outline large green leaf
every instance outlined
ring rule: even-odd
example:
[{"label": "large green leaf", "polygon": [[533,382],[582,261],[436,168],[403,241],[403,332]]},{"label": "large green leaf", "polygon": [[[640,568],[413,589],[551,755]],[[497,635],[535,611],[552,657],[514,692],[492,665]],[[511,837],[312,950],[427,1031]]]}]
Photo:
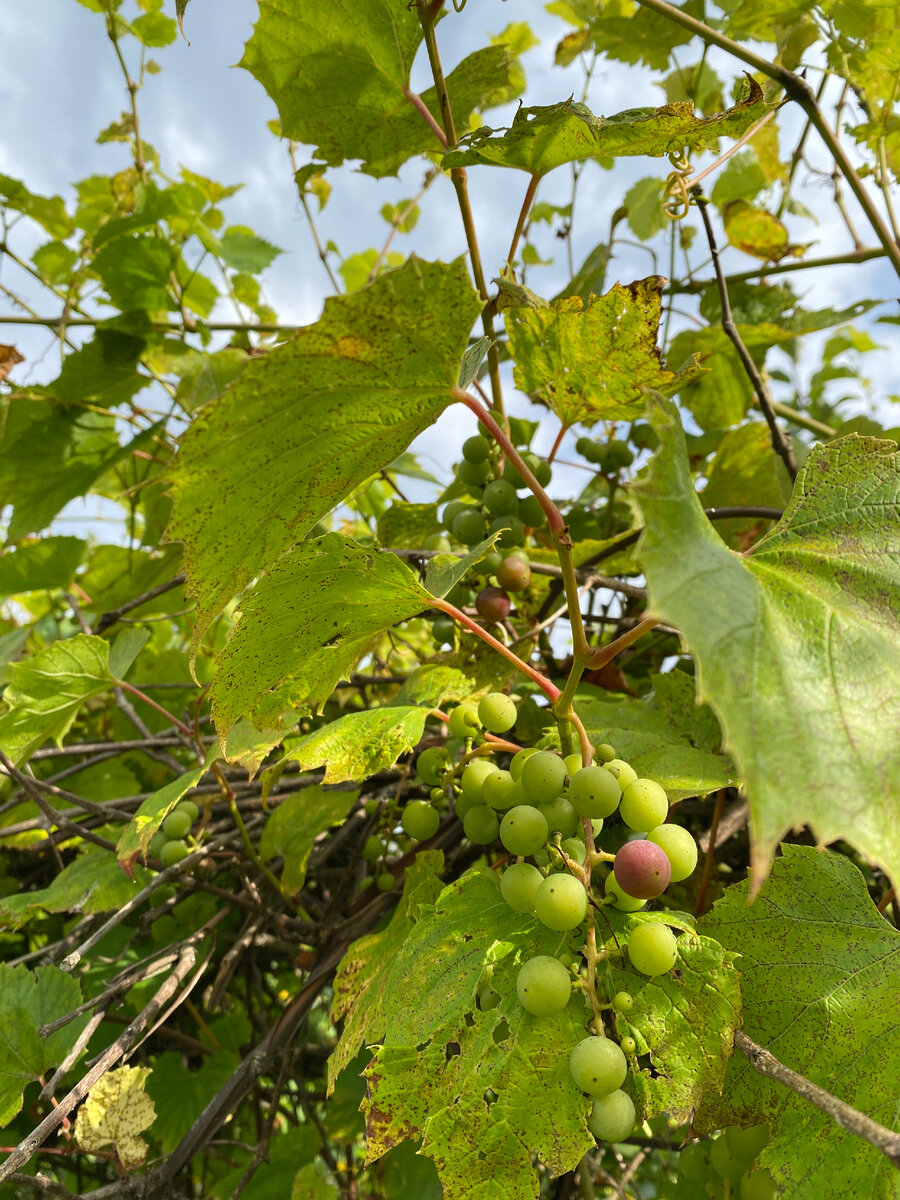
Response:
[{"label": "large green leaf", "polygon": [[[704,508],[740,505],[782,508],[788,497],[791,487],[789,477],[781,461],[773,451],[769,429],[762,421],[753,421],[725,433],[710,465],[707,485],[702,494]],[[716,530],[722,538],[736,549],[743,549],[740,537],[758,526],[760,518],[747,517],[716,522]]]},{"label": "large green leaf", "polygon": [[461,138],[459,147],[448,152],[441,161],[445,168],[484,164],[520,169],[539,177],[559,166],[584,159],[639,155],[662,156],[685,147],[697,150],[716,146],[719,136],[739,137],[768,111],[760,85],[748,76],[749,96],[727,111],[704,119],[696,116],[693,102],[683,101],[656,108],[630,109],[608,117],[596,117],[586,105],[570,100],[550,106],[520,107],[509,129],[500,130],[483,127]]},{"label": "large green leaf", "polygon": [[5,928],[17,929],[26,923],[32,915],[42,910],[53,913],[79,912],[86,915],[120,908],[148,883],[152,873],[139,866],[135,869],[133,880],[125,873],[111,852],[101,847],[87,845],[83,852],[57,875],[47,888],[0,898],[0,924]]},{"label": "large green leaf", "polygon": [[[501,898],[494,874],[476,870],[446,888],[407,935],[393,958],[391,974],[382,999],[383,1043],[366,1072],[370,1088],[365,1103],[370,1161],[403,1140],[423,1137],[422,1152],[434,1158],[448,1200],[490,1195],[505,1200],[525,1200],[540,1193],[533,1155],[556,1173],[572,1169],[594,1142],[585,1127],[587,1103],[571,1079],[568,1063],[570,1049],[584,1036],[587,1013],[582,993],[576,992],[565,1011],[542,1019],[527,1014],[516,998],[515,981],[520,963],[536,954],[554,954],[562,948],[564,938],[511,909]],[[475,995],[488,980],[500,999],[494,1008],[480,1009]]]},{"label": "large green leaf", "polygon": [[429,709],[417,706],[391,706],[349,713],[290,744],[282,762],[297,762],[302,771],[326,766],[325,783],[362,781],[368,776],[391,767],[402,754],[409,753],[421,738]]},{"label": "large green leaf", "polygon": [[765,878],[775,845],[785,831],[808,823],[822,843],[843,837],[900,881],[900,725],[887,715],[900,712],[900,636],[896,600],[900,586],[900,482],[897,443],[853,436],[814,448],[797,477],[791,502],[779,524],[743,557],[730,552],[707,520],[695,492],[675,407],[660,399],[652,415],[662,444],[637,492],[646,528],[638,552],[646,574],[653,612],[676,625],[696,656],[699,696],[715,709],[749,797],[754,884]]},{"label": "large green leaf", "polygon": [[[897,1101],[900,1090],[900,1058],[892,1051],[900,1034],[900,934],[876,911],[859,870],[843,856],[804,847],[786,845],[755,903],[747,907],[749,884],[732,887],[700,924],[701,930],[740,955],[745,1033],[787,1065],[887,1127],[900,1132]],[[757,1074],[740,1053],[734,1053],[721,1101],[709,1097],[695,1122],[702,1131],[730,1124],[767,1122],[776,1134],[759,1159],[791,1200],[816,1200],[832,1194],[838,1180],[840,1193],[875,1200],[896,1200],[897,1172],[884,1156],[788,1089]]]},{"label": "large green leaf", "polygon": [[589,296],[586,303],[579,296],[556,300],[546,307],[505,309],[505,317],[516,386],[536,400],[545,402],[568,426],[577,421],[592,423],[600,419],[633,419],[644,410],[643,387],[651,387],[667,395],[680,389],[698,374],[691,364],[677,374],[663,365],[656,343],[661,309],[662,277],[652,277],[626,286],[616,284],[603,297]]},{"label": "large green leaf", "polygon": [[283,801],[269,817],[260,839],[259,852],[263,860],[283,856],[282,883],[286,893],[292,896],[301,891],[305,880],[307,863],[314,843],[319,834],[331,827],[342,822],[358,798],[358,792],[329,789],[314,785],[293,794]]},{"label": "large green leaf", "polygon": [[9,551],[0,554],[0,596],[12,595],[51,588],[65,588],[70,584],[87,548],[85,541],[75,537],[56,536],[29,542]]},{"label": "large green leaf", "polygon": [[654,692],[649,698],[638,700],[616,700],[597,697],[578,698],[577,709],[593,743],[611,743],[619,756],[632,764],[641,777],[657,780],[666,790],[672,802],[694,795],[704,795],[719,788],[734,785],[739,781],[734,764],[721,750],[722,735],[715,717],[709,708],[695,705],[694,679],[679,671],[654,677]]},{"label": "large green leaf", "polygon": [[187,1070],[184,1055],[172,1050],[153,1058],[152,1071],[146,1083],[146,1092],[155,1102],[157,1115],[152,1128],[153,1137],[159,1141],[166,1152],[171,1152],[206,1106],[226,1083],[239,1064],[239,1057],[231,1050],[221,1049],[203,1058],[198,1069]]},{"label": "large green leaf", "polygon": [[264,357],[252,361],[233,387],[199,414],[185,436],[173,471],[174,506],[169,535],[185,543],[186,568],[199,606],[195,644],[222,606],[375,470],[392,462],[449,404],[472,323],[482,307],[460,260],[448,266],[411,260],[400,269],[384,274],[361,292],[328,300],[321,320]]}]

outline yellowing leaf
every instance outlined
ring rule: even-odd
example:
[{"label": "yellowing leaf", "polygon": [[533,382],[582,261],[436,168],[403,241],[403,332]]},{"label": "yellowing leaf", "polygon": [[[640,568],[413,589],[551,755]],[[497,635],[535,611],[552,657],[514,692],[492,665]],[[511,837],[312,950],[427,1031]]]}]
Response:
[{"label": "yellowing leaf", "polygon": [[126,1170],[137,1168],[144,1162],[148,1148],[147,1143],[138,1135],[152,1124],[156,1116],[155,1105],[143,1089],[152,1070],[142,1067],[123,1067],[110,1071],[95,1084],[79,1111],[75,1125],[75,1136],[82,1149],[88,1152],[97,1151],[112,1143],[120,1161]]}]

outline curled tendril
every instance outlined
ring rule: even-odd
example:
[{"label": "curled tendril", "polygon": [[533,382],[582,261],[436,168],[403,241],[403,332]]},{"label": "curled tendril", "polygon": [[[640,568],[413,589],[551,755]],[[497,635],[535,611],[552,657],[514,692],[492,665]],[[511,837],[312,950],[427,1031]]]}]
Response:
[{"label": "curled tendril", "polygon": [[688,212],[690,204],[690,197],[688,183],[693,173],[693,168],[683,148],[669,154],[669,160],[674,169],[666,180],[664,190],[664,212],[673,221],[684,219]]},{"label": "curled tendril", "polygon": [[458,13],[462,12],[466,5],[467,0],[453,0],[453,6],[456,12]]}]

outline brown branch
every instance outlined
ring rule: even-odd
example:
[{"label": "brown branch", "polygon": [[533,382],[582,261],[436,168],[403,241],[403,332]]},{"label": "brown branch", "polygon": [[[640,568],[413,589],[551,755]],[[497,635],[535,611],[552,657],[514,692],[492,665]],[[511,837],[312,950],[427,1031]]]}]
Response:
[{"label": "brown branch", "polygon": [[836,1124],[866,1141],[886,1156],[895,1168],[900,1170],[900,1134],[881,1125],[780,1062],[770,1052],[753,1041],[740,1030],[734,1033],[734,1044],[748,1060],[756,1072],[782,1084],[829,1116]]},{"label": "brown branch", "polygon": [[95,623],[93,633],[100,634],[118,622],[122,616],[161,595],[180,586],[186,582],[186,575],[181,574],[143,593],[115,609],[102,613]]}]

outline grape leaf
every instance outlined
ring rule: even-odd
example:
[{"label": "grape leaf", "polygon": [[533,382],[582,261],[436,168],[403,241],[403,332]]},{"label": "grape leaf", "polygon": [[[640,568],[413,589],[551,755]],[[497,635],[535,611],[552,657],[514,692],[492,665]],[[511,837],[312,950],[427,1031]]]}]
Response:
[{"label": "grape leaf", "polygon": [[85,541],[75,537],[53,536],[23,544],[18,547],[0,554],[0,595],[4,596],[51,588],[65,588],[70,584],[87,548]]},{"label": "grape leaf", "polygon": [[194,646],[223,605],[377,468],[388,464],[449,405],[472,323],[482,307],[460,260],[451,265],[423,263],[413,259],[394,272],[387,272],[360,292],[327,300],[321,321],[298,332],[290,342],[251,362],[238,381],[220,398],[202,410],[185,435],[172,472],[174,505],[169,537],[185,543],[186,568],[198,606]]},{"label": "grape leaf", "polygon": [[87,1021],[87,1016],[79,1017],[44,1038],[40,1036],[40,1028],[77,1008],[82,1000],[80,984],[74,977],[53,966],[40,967],[32,973],[24,964],[13,968],[0,963],[0,994],[4,998],[0,1010],[0,1127],[6,1126],[21,1109],[23,1092],[27,1084],[39,1078],[49,1068],[59,1064],[76,1041]]},{"label": "grape leaf", "polygon": [[22,182],[4,174],[0,174],[0,199],[5,207],[24,214],[40,225],[54,238],[63,239],[72,234],[72,222],[66,212],[64,200],[59,196],[47,197],[31,192]]},{"label": "grape leaf", "polygon": [[900,493],[897,443],[853,435],[813,449],[800,471],[791,501],[780,522],[743,557],[727,549],[704,515],[694,489],[676,409],[661,398],[654,403],[652,418],[662,441],[649,472],[636,488],[646,527],[638,553],[647,578],[652,611],[677,627],[696,656],[698,695],[715,710],[749,797],[753,880],[757,889],[766,875],[775,845],[784,832],[808,822],[820,843],[843,837],[900,882],[900,826],[897,821],[896,793],[900,776],[900,728],[884,715],[900,711],[900,630],[895,617],[900,582]]},{"label": "grape leaf", "polygon": [[92,269],[100,279],[112,303],[125,312],[132,309],[163,310],[175,307],[175,302],[169,292],[170,276],[174,266],[174,252],[163,240],[151,234],[137,234],[127,237],[119,237],[102,248],[92,261]]},{"label": "grape leaf", "polygon": [[[567,1052],[584,1034],[587,1013],[581,993],[576,993],[563,1013],[537,1019],[524,1011],[515,994],[515,979],[523,959],[558,952],[565,939],[512,910],[501,898],[494,874],[475,870],[444,889],[431,908],[425,908],[395,954],[383,999],[383,1042],[366,1071],[369,1084],[366,1111],[369,1162],[402,1140],[423,1137],[422,1152],[434,1158],[447,1200],[486,1195],[518,1200],[538,1196],[539,1188],[531,1158],[535,1155],[556,1174],[571,1169],[594,1142],[585,1126],[587,1103],[570,1078]],[[475,994],[488,978],[500,1001],[494,1008],[480,1009]]]},{"label": "grape leaf", "polygon": [[139,1134],[153,1123],[156,1113],[153,1102],[144,1089],[152,1069],[145,1067],[126,1067],[112,1069],[93,1085],[83,1103],[79,1108],[74,1130],[76,1141],[83,1150],[89,1153],[113,1143],[117,1157],[125,1169],[139,1167],[146,1157],[148,1145]]},{"label": "grape leaf", "polygon": [[441,528],[437,516],[437,506],[433,504],[398,502],[394,502],[378,517],[376,531],[377,539],[381,545],[388,547],[422,548],[426,536],[441,532]]},{"label": "grape leaf", "polygon": [[630,763],[641,777],[657,780],[668,793],[671,803],[689,796],[704,795],[719,788],[737,785],[738,777],[732,762],[721,750],[721,733],[715,717],[709,708],[695,706],[693,679],[679,671],[654,677],[654,693],[645,699],[619,701],[597,697],[578,698],[577,709],[594,744],[606,742],[614,746],[618,755]]},{"label": "grape leaf", "polygon": [[[890,1048],[897,1044],[900,1022],[896,1000],[900,990],[900,934],[877,912],[858,867],[839,854],[786,844],[755,902],[748,907],[749,883],[733,886],[700,923],[700,930],[739,955],[746,1034],[788,1066],[887,1127],[900,1132],[896,1098],[900,1092],[900,1061]],[[883,1200],[896,1198],[896,1170],[881,1154],[794,1093],[756,1073],[741,1053],[735,1053],[728,1070],[726,1089],[721,1099],[708,1098],[694,1122],[702,1132],[733,1123],[745,1125],[766,1121],[776,1133],[759,1158],[791,1200],[816,1200],[832,1191],[837,1179],[844,1194]]]},{"label": "grape leaf", "polygon": [[206,1106],[225,1084],[239,1064],[239,1057],[230,1050],[218,1050],[203,1058],[198,1070],[186,1070],[183,1054],[171,1051],[158,1055],[153,1060],[152,1072],[146,1082],[146,1092],[155,1104],[157,1113],[152,1132],[166,1153],[171,1152]]},{"label": "grape leaf", "polygon": [[716,146],[719,136],[739,137],[768,111],[760,85],[748,75],[749,91],[747,97],[727,111],[707,118],[696,117],[693,102],[683,101],[656,108],[631,109],[608,117],[596,117],[586,105],[570,100],[549,106],[519,107],[509,128],[500,130],[483,127],[461,137],[459,146],[445,154],[441,164],[445,169],[481,164],[515,168],[540,176],[564,164],[587,159],[638,155],[661,156],[686,147],[697,150]]},{"label": "grape leaf", "polygon": [[130,822],[126,825],[119,838],[116,849],[117,858],[130,874],[133,870],[134,862],[139,854],[145,855],[151,839],[161,826],[164,819],[190,790],[197,785],[221,754],[218,744],[214,743],[210,748],[203,764],[183,774],[143,800]]},{"label": "grape leaf", "polygon": [[428,663],[409,674],[391,701],[392,705],[419,705],[428,708],[437,708],[446,700],[462,700],[473,692],[473,681],[463,672],[455,668],[439,663]]},{"label": "grape leaf", "polygon": [[257,273],[265,269],[282,252],[278,249],[246,228],[237,226],[227,229],[219,241],[219,251],[226,265],[235,270]]},{"label": "grape leaf", "polygon": [[652,387],[666,394],[679,390],[699,374],[692,364],[677,374],[663,364],[656,342],[661,310],[661,292],[665,280],[656,276],[625,286],[616,283],[603,297],[589,296],[586,302],[575,296],[553,301],[550,306],[538,308],[506,308],[505,315],[516,386],[535,400],[546,403],[567,426],[579,421],[590,424],[601,418],[631,420],[644,411],[643,387]]},{"label": "grape leaf", "polygon": [[391,705],[347,714],[289,744],[284,757],[277,766],[287,762],[297,762],[303,771],[326,765],[324,783],[362,781],[368,776],[391,767],[401,755],[409,753],[421,739],[428,711],[425,707]]},{"label": "grape leaf", "polygon": [[305,882],[307,862],[314,843],[319,834],[344,820],[351,807],[356,803],[359,793],[323,788],[315,784],[287,797],[270,815],[260,839],[259,852],[263,860],[283,856],[282,884],[287,895],[295,895],[300,892]]},{"label": "grape leaf", "polygon": [[[705,508],[734,505],[758,505],[782,508],[789,495],[791,483],[781,461],[773,452],[768,427],[760,421],[752,421],[724,434],[707,472],[708,481],[702,497]],[[734,548],[743,549],[739,536],[757,528],[761,518],[745,517],[715,522],[717,533]]]},{"label": "grape leaf", "polygon": [[442,868],[443,856],[438,850],[418,853],[405,872],[402,896],[386,927],[353,942],[339,965],[335,979],[331,1018],[334,1023],[343,1020],[343,1029],[328,1062],[327,1085],[329,1097],[333,1093],[338,1076],[355,1058],[362,1044],[369,1045],[382,1039],[385,1032],[384,1004],[396,954],[414,926],[420,905],[432,903],[443,888],[436,873]]},{"label": "grape leaf", "polygon": [[133,881],[123,871],[111,853],[101,847],[87,845],[77,858],[56,875],[49,887],[39,890],[24,892],[0,898],[0,924],[5,928],[19,929],[35,913],[41,910],[54,913],[79,912],[89,915],[119,908],[136,894],[151,879],[151,873],[140,866],[136,868]]}]

